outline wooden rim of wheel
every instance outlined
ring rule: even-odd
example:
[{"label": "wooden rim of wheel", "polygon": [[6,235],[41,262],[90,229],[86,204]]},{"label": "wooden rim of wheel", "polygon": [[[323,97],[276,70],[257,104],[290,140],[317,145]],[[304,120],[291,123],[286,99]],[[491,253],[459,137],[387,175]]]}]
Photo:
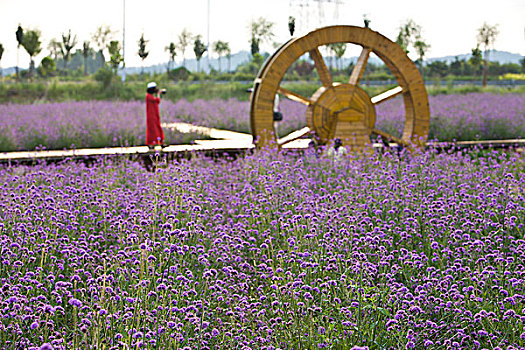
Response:
[{"label": "wooden rim of wheel", "polygon": [[[250,119],[253,138],[258,147],[284,144],[313,133],[325,144],[332,137],[349,138],[349,130],[357,130],[358,138],[374,133],[384,138],[404,145],[425,143],[428,135],[430,116],[428,98],[424,82],[419,70],[401,47],[384,36],[368,28],[338,25],[321,28],[313,31],[302,37],[292,39],[280,47],[264,64],[254,82],[254,86],[250,99]],[[348,79],[348,83],[342,84],[334,83],[329,70],[318,47],[334,43],[348,43],[362,46],[362,51]],[[307,126],[280,139],[275,136],[273,117],[274,100],[277,93],[308,106],[306,119]],[[310,97],[295,93],[280,86],[282,80],[286,72],[294,62],[308,52],[314,63],[321,82],[320,89]],[[377,55],[390,70],[397,80],[397,86],[376,96],[365,98],[359,84],[371,53]],[[398,95],[402,95],[405,109],[404,127],[401,136],[391,135],[375,128],[375,106]],[[339,126],[338,116],[344,113],[348,114],[344,128]]]}]

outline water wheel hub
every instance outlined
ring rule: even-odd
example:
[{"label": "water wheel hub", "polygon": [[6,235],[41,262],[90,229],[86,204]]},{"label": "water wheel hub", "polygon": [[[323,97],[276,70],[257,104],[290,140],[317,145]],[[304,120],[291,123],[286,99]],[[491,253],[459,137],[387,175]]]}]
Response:
[{"label": "water wheel hub", "polygon": [[336,84],[328,88],[322,87],[318,89],[311,98],[312,102],[308,107],[306,112],[307,124],[309,128],[316,131],[318,140],[324,143],[333,138],[340,138],[345,145],[361,147],[369,143],[371,130],[374,128],[376,117],[375,109],[371,100],[367,93],[362,88],[348,84]]}]

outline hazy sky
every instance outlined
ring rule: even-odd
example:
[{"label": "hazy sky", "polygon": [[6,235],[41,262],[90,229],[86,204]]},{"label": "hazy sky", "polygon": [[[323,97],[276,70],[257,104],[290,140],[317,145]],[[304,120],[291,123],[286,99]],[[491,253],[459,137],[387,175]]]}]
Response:
[{"label": "hazy sky", "polygon": [[[300,34],[328,24],[362,25],[364,13],[371,21],[371,28],[394,40],[400,25],[408,19],[412,19],[423,28],[423,37],[431,47],[426,57],[435,57],[468,53],[476,44],[476,31],[486,22],[491,25],[498,25],[499,33],[495,45],[496,49],[525,55],[525,0],[367,0],[341,0],[339,5],[327,1],[320,8],[319,1],[295,0],[167,0],[147,1],[129,0],[91,0],[87,1],[67,0],[0,0],[0,41],[5,50],[0,63],[4,68],[16,65],[17,55],[15,31],[19,23],[25,28],[36,28],[42,31],[43,52],[36,59],[38,63],[49,52],[47,48],[49,41],[54,38],[60,39],[62,34],[71,29],[78,39],[80,49],[83,41],[90,40],[92,34],[100,25],[109,25],[115,32],[115,39],[122,41],[123,15],[123,5],[125,1],[126,14],[125,27],[126,61],[127,67],[140,66],[137,42],[142,32],[148,41],[147,50],[151,52],[145,61],[145,66],[168,61],[168,54],[164,48],[172,41],[177,43],[177,37],[185,27],[194,34],[201,34],[204,42],[208,42],[208,4],[210,5],[209,42],[220,40],[229,42],[232,52],[249,49],[249,34],[248,25],[251,19],[262,17],[275,23],[275,42],[283,44],[289,37],[287,26],[288,16],[293,15]],[[22,48],[19,54],[19,66],[27,68],[30,58]],[[273,52],[274,47],[270,44],[261,46],[263,51]],[[184,56],[193,58],[193,50],[190,46]],[[360,50],[349,50],[348,56]],[[179,53],[177,62],[183,57]]]}]

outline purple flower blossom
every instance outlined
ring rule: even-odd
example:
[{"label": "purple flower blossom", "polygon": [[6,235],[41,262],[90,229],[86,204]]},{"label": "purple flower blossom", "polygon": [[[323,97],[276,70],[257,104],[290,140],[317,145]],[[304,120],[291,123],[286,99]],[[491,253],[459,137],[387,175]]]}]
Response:
[{"label": "purple flower blossom", "polygon": [[67,302],[71,305],[76,307],[80,307],[82,306],[82,302],[79,300],[75,298],[72,298]]},{"label": "purple flower blossom", "polygon": [[133,338],[143,338],[144,334],[141,332],[137,332],[133,334]]}]

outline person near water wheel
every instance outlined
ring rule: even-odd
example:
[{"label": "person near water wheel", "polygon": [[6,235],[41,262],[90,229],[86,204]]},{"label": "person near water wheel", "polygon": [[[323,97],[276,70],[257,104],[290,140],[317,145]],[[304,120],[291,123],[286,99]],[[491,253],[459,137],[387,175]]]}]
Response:
[{"label": "person near water wheel", "polygon": [[280,122],[283,120],[283,115],[280,110],[280,101],[279,94],[276,94],[274,100],[273,116],[274,126],[274,130],[277,136],[278,134],[279,136],[279,130],[278,130]]},{"label": "person near water wheel", "polygon": [[342,140],[339,138],[335,138],[333,146],[329,148],[327,152],[327,156],[335,162],[339,162],[347,153],[347,149],[342,145]]},{"label": "person near water wheel", "polygon": [[160,112],[159,105],[161,101],[161,95],[165,93],[166,89],[159,90],[155,82],[151,82],[147,84],[147,91],[145,99],[146,101],[146,144],[150,147],[154,147],[155,145],[159,145],[163,146],[165,137],[163,130],[161,126],[160,117]]}]

